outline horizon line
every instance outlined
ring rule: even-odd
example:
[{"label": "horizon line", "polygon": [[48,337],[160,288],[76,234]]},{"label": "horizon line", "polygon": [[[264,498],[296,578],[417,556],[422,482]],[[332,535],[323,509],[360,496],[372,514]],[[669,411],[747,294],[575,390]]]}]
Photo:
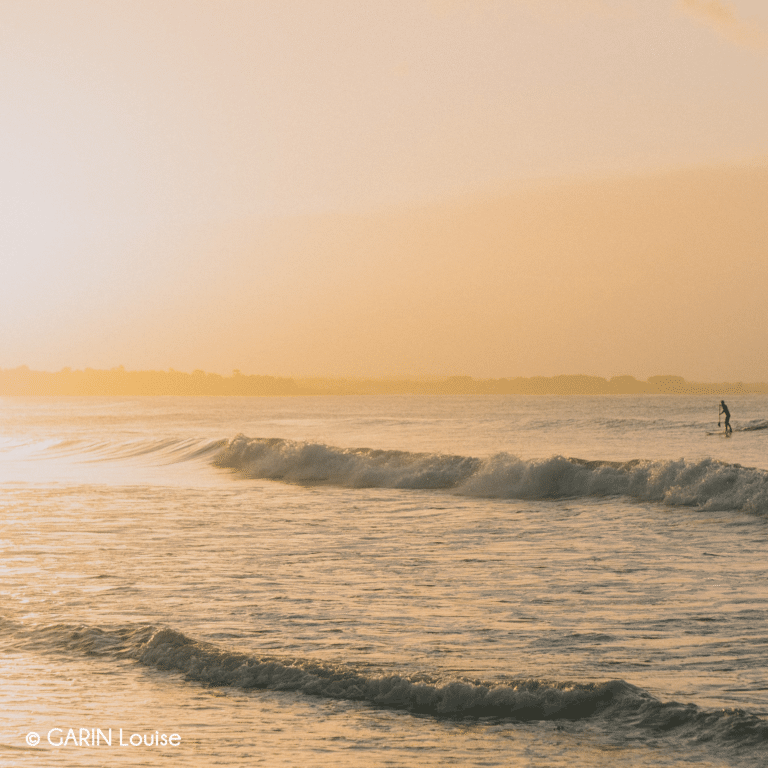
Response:
[{"label": "horizon line", "polygon": [[85,368],[76,370],[66,367],[56,372],[36,371],[25,365],[12,369],[0,369],[0,396],[274,396],[313,395],[381,395],[410,394],[437,395],[526,395],[680,394],[685,395],[768,394],[768,382],[691,382],[681,376],[668,374],[652,376],[644,381],[629,375],[607,378],[584,374],[562,374],[554,376],[508,377],[478,379],[467,375],[421,378],[279,377],[255,374],[247,375],[235,368],[229,377],[195,368],[191,374],[173,369],[128,371],[122,366],[106,369]]}]

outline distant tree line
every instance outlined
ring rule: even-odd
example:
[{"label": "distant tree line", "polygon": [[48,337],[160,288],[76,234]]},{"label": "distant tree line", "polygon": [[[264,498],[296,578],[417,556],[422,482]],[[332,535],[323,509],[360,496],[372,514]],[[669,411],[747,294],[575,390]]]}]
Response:
[{"label": "distant tree line", "polygon": [[490,379],[478,379],[468,376],[459,376],[430,380],[376,380],[322,379],[296,380],[301,393],[326,394],[466,394],[470,395],[493,394],[549,395],[673,394],[723,394],[768,393],[768,383],[699,383],[687,382],[683,377],[670,375],[654,376],[645,381],[638,380],[631,376],[620,376],[609,379],[584,375],[562,375],[551,377],[525,377]]},{"label": "distant tree line", "polygon": [[0,369],[0,395],[95,396],[177,395],[181,396],[252,396],[404,394],[443,395],[447,394],[596,395],[625,394],[693,394],[722,395],[756,393],[768,393],[768,383],[692,383],[677,375],[654,376],[643,382],[627,375],[609,379],[583,375],[566,375],[547,377],[481,379],[465,376],[418,380],[303,378],[298,379],[258,375],[245,375],[236,370],[230,377],[198,370],[188,373],[176,371],[126,371],[122,366],[108,370],[85,369],[79,370],[63,369],[57,372],[34,371],[25,366],[12,369]]},{"label": "distant tree line", "polygon": [[173,370],[163,371],[126,371],[122,366],[108,370],[99,370],[88,368],[81,370],[63,369],[55,373],[35,371],[24,366],[14,369],[0,371],[0,395],[74,395],[128,396],[141,395],[284,395],[299,394],[293,379],[268,376],[248,376],[236,371],[228,377],[196,370],[189,374]]}]

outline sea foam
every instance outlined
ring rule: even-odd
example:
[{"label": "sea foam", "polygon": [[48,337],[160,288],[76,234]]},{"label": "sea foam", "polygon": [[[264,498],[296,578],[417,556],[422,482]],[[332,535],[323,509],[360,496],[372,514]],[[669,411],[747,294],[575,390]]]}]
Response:
[{"label": "sea foam", "polygon": [[278,438],[250,438],[240,435],[223,445],[213,459],[216,466],[230,468],[248,477],[311,485],[325,484],[352,488],[375,487],[399,489],[447,490],[456,494],[486,498],[539,500],[568,498],[620,496],[639,501],[700,508],[706,510],[738,510],[759,514],[768,514],[768,471],[731,464],[709,458],[669,460],[593,461],[557,456],[540,459],[525,459],[506,453],[480,458],[434,453],[415,453],[404,451],[340,448],[318,443],[285,440]]}]

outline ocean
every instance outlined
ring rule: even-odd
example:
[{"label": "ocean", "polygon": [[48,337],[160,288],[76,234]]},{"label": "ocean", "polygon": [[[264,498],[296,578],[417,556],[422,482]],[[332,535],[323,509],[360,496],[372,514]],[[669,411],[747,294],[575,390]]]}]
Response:
[{"label": "ocean", "polygon": [[717,427],[719,397],[655,396],[436,396],[136,398],[1,398],[0,409],[0,760],[2,766],[319,766],[628,766],[768,766],[768,596],[765,555],[768,538],[768,396],[727,396],[734,432],[729,438]]}]

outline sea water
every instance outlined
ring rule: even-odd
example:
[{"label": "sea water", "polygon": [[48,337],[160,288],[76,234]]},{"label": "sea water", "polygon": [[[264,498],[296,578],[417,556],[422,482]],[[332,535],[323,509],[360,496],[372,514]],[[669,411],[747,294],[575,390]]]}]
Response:
[{"label": "sea water", "polygon": [[0,400],[0,761],[3,766],[445,766],[759,766],[768,764],[768,596],[765,561],[768,522],[768,396],[728,397],[734,431],[727,439],[717,425],[719,398],[664,396],[536,397],[364,397],[272,398],[5,398]]}]

